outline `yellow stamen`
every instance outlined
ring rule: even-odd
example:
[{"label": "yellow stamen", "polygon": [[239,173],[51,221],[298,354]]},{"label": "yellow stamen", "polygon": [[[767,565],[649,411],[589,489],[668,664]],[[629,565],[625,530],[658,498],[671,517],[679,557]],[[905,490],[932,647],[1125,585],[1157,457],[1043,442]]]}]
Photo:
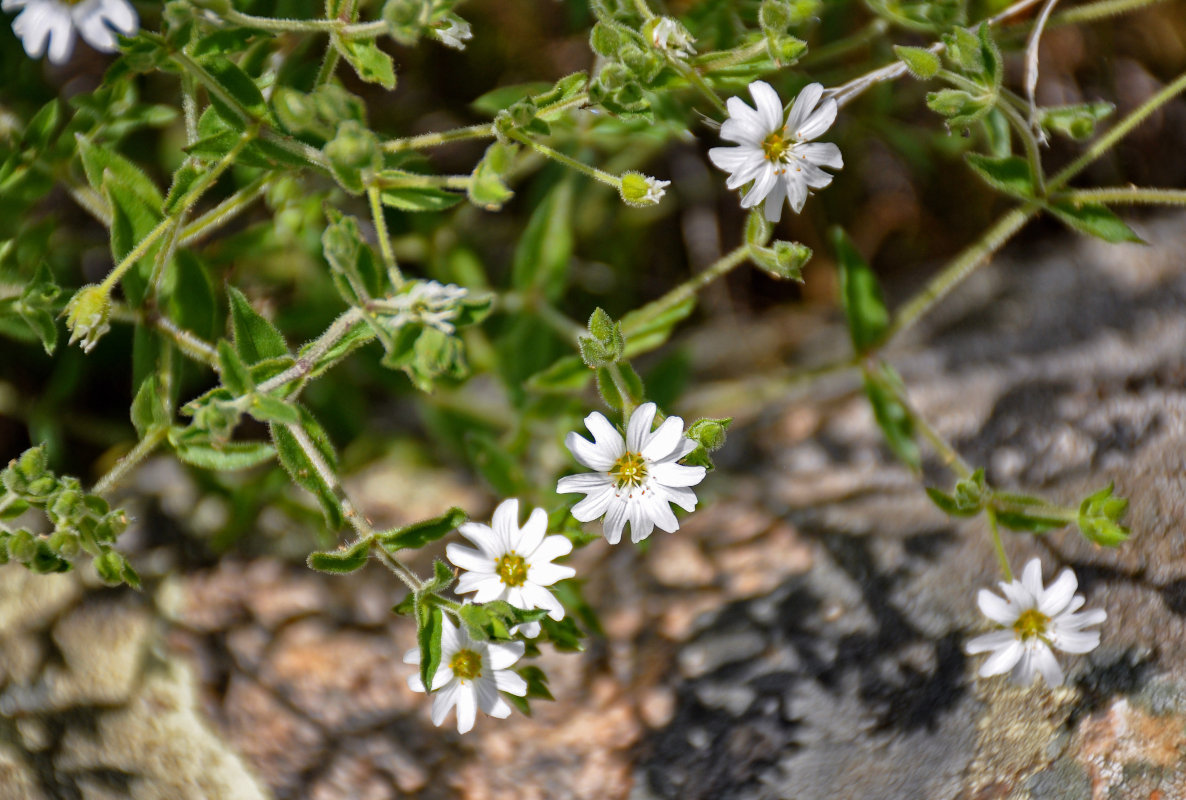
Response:
[{"label": "yellow stamen", "polygon": [[794,144],[794,140],[785,136],[785,130],[781,129],[771,133],[761,144],[767,160],[774,162],[779,162],[784,160],[788,152]]},{"label": "yellow stamen", "polygon": [[618,489],[639,486],[645,481],[647,474],[645,460],[640,453],[626,452],[620,457],[609,470],[609,474]]},{"label": "yellow stamen", "polygon": [[511,587],[521,586],[526,582],[529,566],[522,557],[511,551],[497,560],[495,570],[504,584]]},{"label": "yellow stamen", "polygon": [[1020,615],[1013,625],[1013,630],[1019,635],[1022,640],[1045,636],[1050,618],[1035,609],[1028,609]]},{"label": "yellow stamen", "polygon": [[470,680],[478,678],[481,674],[482,660],[480,654],[472,650],[463,649],[456,652],[449,663],[449,667],[455,675],[463,680]]}]

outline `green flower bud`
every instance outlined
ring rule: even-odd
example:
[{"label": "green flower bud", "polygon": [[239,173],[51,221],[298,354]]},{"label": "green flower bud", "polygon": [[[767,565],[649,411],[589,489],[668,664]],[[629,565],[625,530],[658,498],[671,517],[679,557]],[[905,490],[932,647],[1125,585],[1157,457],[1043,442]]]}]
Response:
[{"label": "green flower bud", "polygon": [[13,558],[23,563],[27,563],[36,555],[37,547],[36,538],[27,530],[22,529],[15,532],[10,538],[8,544],[8,550]]},{"label": "green flower bud", "polygon": [[375,135],[355,121],[348,121],[341,124],[334,139],[327,143],[324,150],[334,176],[343,187],[352,193],[361,194],[371,173],[381,168],[382,160],[378,142]]},{"label": "green flower bud", "polygon": [[622,175],[620,187],[620,194],[623,201],[628,205],[638,207],[657,205],[664,195],[666,187],[670,185],[670,181],[664,181],[636,172],[628,172]]},{"label": "green flower bud", "polygon": [[107,584],[116,585],[122,583],[125,564],[124,558],[117,552],[113,550],[108,550],[94,559],[94,566],[100,578]]},{"label": "green flower bud", "polygon": [[96,285],[87,285],[78,290],[65,308],[66,326],[71,332],[70,345],[78,341],[83,351],[89,353],[103,335],[109,331],[110,299],[107,290]]},{"label": "green flower bud", "polygon": [[706,451],[714,451],[722,447],[726,441],[726,431],[733,418],[723,418],[717,419],[705,418],[697,421],[689,428],[686,434],[688,438],[702,445]]},{"label": "green flower bud", "polygon": [[78,534],[70,529],[60,529],[50,536],[48,543],[49,547],[58,554],[66,558],[72,558],[77,555],[80,550],[80,543]]}]

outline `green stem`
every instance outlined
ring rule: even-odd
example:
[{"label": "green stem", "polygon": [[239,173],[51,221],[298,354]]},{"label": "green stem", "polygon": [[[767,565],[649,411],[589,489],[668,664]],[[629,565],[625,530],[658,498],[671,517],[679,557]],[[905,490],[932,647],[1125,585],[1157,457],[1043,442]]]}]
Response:
[{"label": "green stem", "polygon": [[950,443],[932,426],[928,420],[915,409],[908,399],[899,393],[898,398],[916,428],[930,444],[945,466],[950,469],[961,479],[970,477],[973,472],[971,468]]},{"label": "green stem", "polygon": [[[354,307],[341,314],[305,353],[301,354],[293,366],[256,386],[256,394],[267,394],[292,381],[300,379],[312,371],[317,362],[337,344],[357,324],[364,321],[364,310]],[[250,396],[245,396],[241,401]]]},{"label": "green stem", "polygon": [[1073,190],[1060,195],[1060,199],[1067,199],[1073,202],[1116,204],[1186,205],[1186,190],[1136,187],[1109,187],[1103,188]]},{"label": "green stem", "polygon": [[1002,542],[995,512],[990,508],[986,508],[985,512],[988,519],[992,535],[995,551],[1005,577],[1006,581],[1013,581],[1014,579],[1012,571],[1010,567],[1007,555]]},{"label": "green stem", "polygon": [[460,190],[467,190],[473,182],[472,175],[428,175],[398,171],[388,170],[375,176],[374,185],[380,188],[440,188]]},{"label": "green stem", "polygon": [[624,423],[628,424],[630,418],[637,405],[628,385],[625,380],[619,364],[614,363],[609,366],[608,371],[611,377],[613,383],[622,401],[622,410]]},{"label": "green stem", "polygon": [[731,50],[709,52],[694,58],[690,61],[694,66],[702,68],[709,72],[725,69],[761,56],[767,51],[766,39],[762,37],[747,45]]},{"label": "green stem", "polygon": [[370,22],[353,24],[340,19],[302,19],[262,17],[238,12],[233,9],[223,14],[223,18],[235,24],[267,31],[294,33],[309,33],[332,32],[346,39],[365,38],[374,38],[384,34],[387,24],[381,20]]},{"label": "green stem", "polygon": [[999,219],[981,238],[958,255],[916,295],[898,310],[884,340],[888,343],[909,329],[937,303],[977,268],[984,263],[1037,213],[1038,205],[1026,204],[1009,212]]},{"label": "green stem", "polygon": [[129,471],[149,455],[163,442],[167,435],[167,427],[157,427],[149,430],[145,437],[139,441],[135,447],[121,458],[93,487],[92,492],[98,495],[105,494],[112,490]]},{"label": "green stem", "polygon": [[1000,102],[995,105],[1004,115],[1014,129],[1023,145],[1035,183],[1035,191],[1038,197],[1043,198],[1047,197],[1047,191],[1039,147],[1034,135],[1034,129],[1006,102]]},{"label": "green stem", "polygon": [[719,113],[727,117],[728,112],[726,104],[698,71],[670,53],[665,53],[669,64],[681,75],[691,83],[714,107]]},{"label": "green stem", "polygon": [[182,229],[179,241],[180,246],[186,246],[234,218],[267,190],[272,176],[264,174],[260,176],[246,186],[240,189],[213,208],[192,221]]},{"label": "green stem", "polygon": [[383,145],[383,149],[387,152],[397,152],[414,149],[421,149],[439,146],[453,142],[476,138],[489,138],[495,136],[494,127],[492,123],[473,125],[442,132],[428,133],[410,137],[390,140]]},{"label": "green stem", "polygon": [[1104,154],[1125,136],[1172,98],[1186,89],[1186,72],[1164,87],[1095,141],[1090,148],[1052,178],[1049,184],[1051,190],[1058,189],[1093,162]]},{"label": "green stem", "polygon": [[216,348],[191,332],[180,327],[170,319],[162,315],[158,315],[150,319],[152,326],[167,336],[183,354],[195,361],[211,368],[217,372],[219,368],[218,354]]},{"label": "green stem", "polygon": [[178,211],[162,220],[148,235],[136,245],[100,284],[99,288],[109,294],[119,280],[158,240],[175,226],[177,219],[184,215],[209,187],[233,164],[240,153],[255,136],[256,130],[252,128],[242,134],[236,145],[222,157],[215,167],[198,179],[184,196]]},{"label": "green stem", "polygon": [[516,131],[509,134],[511,138],[537,151],[542,155],[574,169],[612,187],[617,191],[621,192],[621,178],[582,162],[528,137]]},{"label": "green stem", "polygon": [[367,193],[382,256],[391,282],[397,291],[403,284],[404,280],[393,251],[387,227],[381,202],[380,190],[377,185],[373,184],[367,187]]},{"label": "green stem", "polygon": [[1153,5],[1165,0],[1105,0],[1100,2],[1079,5],[1061,12],[1053,16],[1048,27],[1097,21]]},{"label": "green stem", "polygon": [[884,18],[876,17],[861,29],[846,37],[823,46],[812,49],[798,62],[797,66],[804,68],[816,68],[825,63],[868,45],[881,37],[891,27]]},{"label": "green stem", "polygon": [[639,320],[634,326],[623,328],[623,333],[628,339],[633,328],[660,315],[693,296],[702,288],[717,279],[725,275],[747,260],[749,253],[749,245],[742,245],[724,256],[702,271],[657,299],[639,309],[631,318]]}]

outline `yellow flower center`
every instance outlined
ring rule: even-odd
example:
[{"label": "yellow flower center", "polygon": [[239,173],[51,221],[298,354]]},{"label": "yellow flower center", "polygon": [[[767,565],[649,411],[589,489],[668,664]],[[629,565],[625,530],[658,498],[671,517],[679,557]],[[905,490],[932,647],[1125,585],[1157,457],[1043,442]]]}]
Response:
[{"label": "yellow flower center", "polygon": [[500,557],[496,563],[496,572],[504,584],[511,587],[521,586],[526,582],[529,566],[522,557],[512,551]]},{"label": "yellow flower center", "polygon": [[608,473],[618,489],[639,486],[645,481],[647,474],[645,461],[640,453],[626,452],[613,464]]},{"label": "yellow flower center", "polygon": [[785,129],[780,129],[771,133],[761,144],[767,160],[778,163],[785,160],[788,152],[795,143],[793,139],[785,136]]},{"label": "yellow flower center", "polygon": [[480,677],[482,662],[481,655],[473,650],[463,649],[456,652],[449,663],[449,667],[455,675],[463,680],[471,680]]},{"label": "yellow flower center", "polygon": [[1028,609],[1021,614],[1013,625],[1013,629],[1023,641],[1037,637],[1042,637],[1046,634],[1049,618],[1036,609]]}]

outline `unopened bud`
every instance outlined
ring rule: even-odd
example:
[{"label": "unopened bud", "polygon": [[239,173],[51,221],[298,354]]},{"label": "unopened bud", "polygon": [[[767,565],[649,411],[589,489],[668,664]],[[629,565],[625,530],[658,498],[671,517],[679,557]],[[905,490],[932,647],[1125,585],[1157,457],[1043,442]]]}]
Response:
[{"label": "unopened bud", "polygon": [[670,181],[664,181],[636,172],[627,172],[621,177],[620,194],[626,204],[637,207],[649,206],[658,204],[664,195],[666,187],[670,185]]},{"label": "unopened bud", "polygon": [[79,289],[67,305],[64,311],[67,329],[71,331],[70,345],[78,341],[84,352],[90,352],[102,336],[111,329],[108,322],[111,306],[108,291],[97,285],[88,285]]}]

